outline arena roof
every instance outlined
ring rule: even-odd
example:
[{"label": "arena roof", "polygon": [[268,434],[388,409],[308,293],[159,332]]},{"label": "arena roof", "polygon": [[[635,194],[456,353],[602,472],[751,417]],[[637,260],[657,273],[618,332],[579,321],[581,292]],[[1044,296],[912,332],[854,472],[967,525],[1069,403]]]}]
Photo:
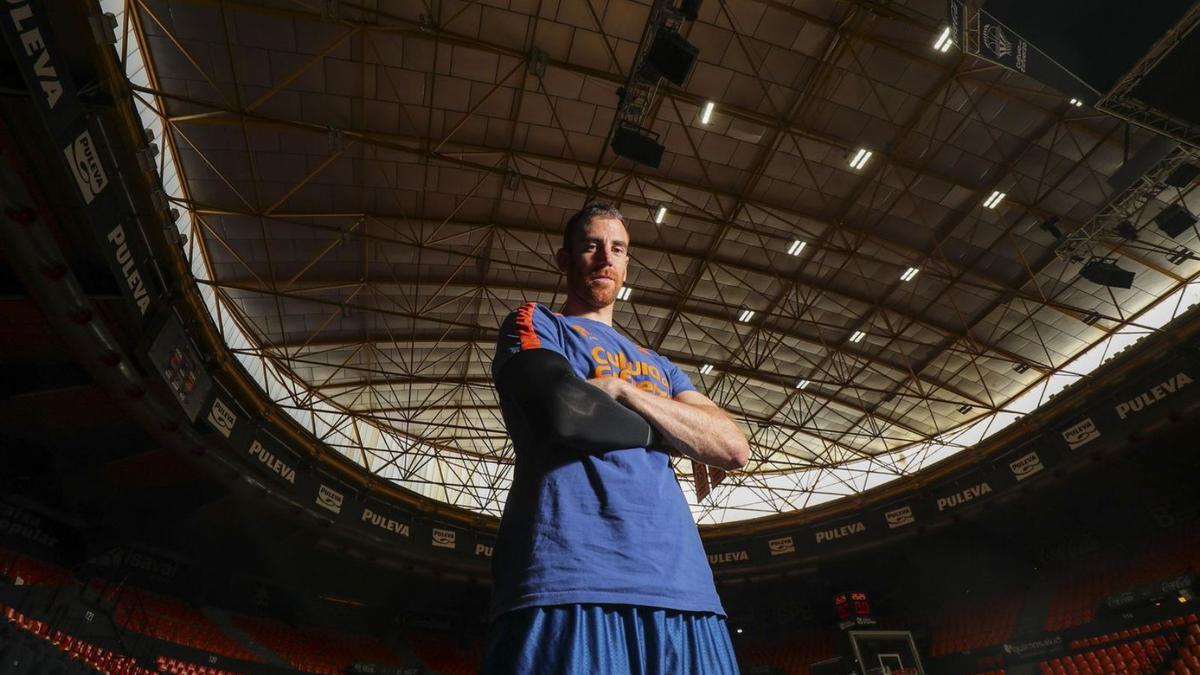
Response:
[{"label": "arena roof", "polygon": [[163,186],[180,211],[193,273],[230,348],[272,398],[328,445],[373,473],[426,496],[485,514],[500,515],[514,457],[489,377],[497,325],[519,303],[534,300],[558,309],[565,291],[553,259],[565,218],[589,200],[615,202],[629,219],[633,245],[628,297],[614,312],[617,327],[678,363],[700,389],[731,412],[752,440],[751,462],[697,504],[686,460],[676,466],[699,523],[714,524],[794,511],[912,474],[1006,426],[1140,335],[1157,330],[1198,298],[1196,257],[1169,252],[1197,245],[1195,228],[1173,241],[1150,223],[1168,202],[1183,200],[1200,212],[1193,186],[1157,195],[1133,218],[1139,239],[1096,244],[1137,277],[1128,291],[1081,280],[1078,263],[1055,257],[1056,239],[1039,225],[1052,218],[1068,234],[1085,224],[1117,194],[1107,179],[1152,137],[1017,74],[935,44],[944,27],[943,2],[709,0],[680,31],[700,52],[686,86],[660,85],[645,121],[667,149],[658,170],[616,157],[608,146],[618,102],[644,38],[651,5],[627,0],[440,2],[385,0],[102,0],[119,18],[118,45],[145,123],[160,137]]}]

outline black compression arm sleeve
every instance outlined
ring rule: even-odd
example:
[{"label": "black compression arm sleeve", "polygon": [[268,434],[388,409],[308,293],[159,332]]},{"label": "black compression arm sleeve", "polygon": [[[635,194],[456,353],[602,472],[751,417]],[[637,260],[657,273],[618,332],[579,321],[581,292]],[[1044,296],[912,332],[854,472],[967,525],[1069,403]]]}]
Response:
[{"label": "black compression arm sleeve", "polygon": [[586,452],[604,452],[618,449],[659,446],[661,440],[657,431],[639,414],[619,403],[606,393],[575,375],[566,359],[552,350],[534,349],[517,353],[505,363],[496,377],[496,385],[500,396],[516,403],[533,425],[543,430],[549,441]]}]

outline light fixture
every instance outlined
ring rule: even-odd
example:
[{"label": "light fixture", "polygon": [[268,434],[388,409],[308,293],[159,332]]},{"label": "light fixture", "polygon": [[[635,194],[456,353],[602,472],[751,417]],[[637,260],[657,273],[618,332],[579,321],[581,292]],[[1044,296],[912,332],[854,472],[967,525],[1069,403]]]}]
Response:
[{"label": "light fixture", "polygon": [[1115,258],[1092,257],[1083,267],[1080,273],[1082,277],[1099,285],[1108,287],[1130,289],[1132,285],[1135,275],[1134,271],[1125,270],[1118,267]]},{"label": "light fixture", "polygon": [[706,125],[710,123],[712,114],[716,104],[712,101],[708,101],[704,106],[701,117],[701,123]]},{"label": "light fixture", "polygon": [[901,276],[900,279],[905,282],[911,281],[915,277],[919,271],[919,268],[909,266]]},{"label": "light fixture", "polygon": [[945,26],[933,46],[934,49],[940,52],[947,52],[954,43],[951,37],[951,26]]},{"label": "light fixture", "polygon": [[620,300],[627,301],[631,294],[631,288],[627,286],[623,286],[618,290],[617,294],[617,298]]},{"label": "light fixture", "polygon": [[859,148],[850,162],[850,167],[856,170],[861,170],[872,155],[873,153],[865,148]]},{"label": "light fixture", "polygon": [[1076,98],[1071,98],[1069,102],[1072,106],[1077,107],[1082,107],[1084,103],[1080,100]]},{"label": "light fixture", "polygon": [[1006,197],[1006,193],[995,190],[983,203],[984,208],[993,209]]},{"label": "light fixture", "polygon": [[797,389],[802,390],[806,388],[811,382],[807,379],[801,379],[796,386]]},{"label": "light fixture", "polygon": [[739,317],[739,321],[743,322],[747,322],[754,316],[755,312],[754,310],[746,309],[741,313]]},{"label": "light fixture", "polygon": [[743,629],[739,627],[739,628],[736,629],[736,633],[739,634],[743,634]]},{"label": "light fixture", "polygon": [[713,365],[706,363],[701,366],[699,371],[701,375],[705,375],[713,371]]},{"label": "light fixture", "polygon": [[1057,240],[1062,239],[1064,235],[1058,226],[1059,218],[1056,216],[1052,216],[1039,223],[1038,227],[1049,234]]},{"label": "light fixture", "polygon": [[1175,238],[1191,229],[1198,219],[1185,207],[1180,203],[1174,203],[1169,205],[1154,217],[1153,221],[1160,231],[1167,236]]},{"label": "light fixture", "polygon": [[667,213],[667,209],[665,205],[660,205],[654,217],[654,222],[657,224],[661,224],[663,221]]},{"label": "light fixture", "polygon": [[865,336],[864,332],[860,330],[856,330],[850,338],[850,342],[855,343],[862,341]]},{"label": "light fixture", "polygon": [[794,240],[788,250],[787,253],[793,256],[798,256],[802,251],[806,245],[806,242],[798,240]]}]

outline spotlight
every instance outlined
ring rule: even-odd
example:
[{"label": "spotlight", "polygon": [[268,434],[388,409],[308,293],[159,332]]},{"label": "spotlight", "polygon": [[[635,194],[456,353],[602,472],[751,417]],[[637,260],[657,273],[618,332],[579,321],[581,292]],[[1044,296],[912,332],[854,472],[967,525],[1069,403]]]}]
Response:
[{"label": "spotlight", "polygon": [[1117,266],[1115,258],[1106,258],[1094,257],[1086,263],[1081,271],[1081,276],[1090,281],[1102,286],[1127,289],[1131,288],[1135,274],[1134,272],[1122,269]]},{"label": "spotlight", "polygon": [[1154,219],[1156,226],[1167,236],[1174,238],[1182,234],[1194,225],[1198,218],[1180,204],[1176,203],[1165,207]]},{"label": "spotlight", "polygon": [[1128,220],[1122,220],[1116,227],[1117,234],[1128,241],[1135,241],[1138,237],[1136,227]]}]

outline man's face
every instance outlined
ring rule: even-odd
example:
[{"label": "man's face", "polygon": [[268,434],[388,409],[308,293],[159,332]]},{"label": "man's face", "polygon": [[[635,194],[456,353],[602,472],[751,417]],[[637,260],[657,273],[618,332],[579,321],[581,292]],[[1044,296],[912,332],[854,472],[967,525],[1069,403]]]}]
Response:
[{"label": "man's face", "polygon": [[625,282],[628,262],[628,235],[626,229],[618,219],[605,217],[593,217],[581,234],[571,242],[571,250],[559,250],[557,257],[559,266],[567,277],[568,293],[594,310],[614,304],[617,292]]}]

